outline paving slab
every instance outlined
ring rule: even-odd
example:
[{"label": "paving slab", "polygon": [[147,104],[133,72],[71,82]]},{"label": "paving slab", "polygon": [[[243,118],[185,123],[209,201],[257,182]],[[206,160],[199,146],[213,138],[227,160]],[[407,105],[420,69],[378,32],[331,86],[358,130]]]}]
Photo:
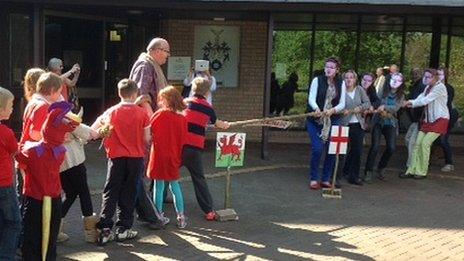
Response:
[{"label": "paving slab", "polygon": [[[78,200],[72,207],[66,220],[66,230],[72,238],[58,247],[59,260],[282,260],[464,260],[464,150],[459,148],[455,150],[456,171],[452,173],[439,172],[444,159],[432,159],[430,176],[424,180],[402,180],[397,176],[404,168],[406,149],[400,146],[392,159],[388,171],[388,182],[376,181],[372,184],[359,187],[343,184],[343,198],[339,200],[321,198],[321,191],[308,190],[310,145],[304,144],[270,144],[270,160],[260,160],[260,144],[249,143],[247,147],[245,167],[232,169],[232,206],[239,214],[239,221],[223,222],[209,222],[204,219],[195,198],[192,184],[185,170],[181,174],[184,178],[181,183],[185,199],[188,227],[183,230],[177,229],[174,222],[161,231],[150,230],[136,221],[134,227],[140,233],[137,239],[121,243],[113,242],[102,248],[84,242],[81,216]],[[87,146],[87,168],[95,211],[100,211],[101,195],[106,173],[106,162],[103,151],[98,151],[98,142]],[[209,144],[203,156],[209,185],[217,210],[223,207],[225,181],[223,169],[216,169],[213,164],[214,157],[213,144]],[[175,222],[175,214],[172,204],[166,204],[166,214]]]}]

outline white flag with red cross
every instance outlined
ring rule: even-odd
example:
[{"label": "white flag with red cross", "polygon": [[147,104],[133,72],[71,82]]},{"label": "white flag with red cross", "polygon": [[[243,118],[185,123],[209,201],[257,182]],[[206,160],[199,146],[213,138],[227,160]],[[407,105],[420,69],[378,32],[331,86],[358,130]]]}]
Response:
[{"label": "white flag with red cross", "polygon": [[349,127],[334,125],[331,129],[330,142],[329,147],[328,154],[346,154],[349,140]]}]

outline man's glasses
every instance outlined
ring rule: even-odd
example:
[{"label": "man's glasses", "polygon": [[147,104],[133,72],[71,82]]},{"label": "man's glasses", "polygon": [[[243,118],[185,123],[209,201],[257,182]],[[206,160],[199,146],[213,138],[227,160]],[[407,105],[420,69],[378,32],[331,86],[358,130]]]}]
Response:
[{"label": "man's glasses", "polygon": [[163,51],[167,53],[168,54],[170,54],[170,50],[165,49],[161,48],[158,48],[158,49]]}]

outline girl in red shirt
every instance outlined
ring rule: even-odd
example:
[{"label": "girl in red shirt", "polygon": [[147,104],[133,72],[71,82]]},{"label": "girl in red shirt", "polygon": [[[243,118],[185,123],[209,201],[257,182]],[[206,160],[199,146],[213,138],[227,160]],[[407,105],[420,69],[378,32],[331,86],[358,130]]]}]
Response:
[{"label": "girl in red shirt", "polygon": [[185,228],[187,224],[184,212],[184,206],[183,197],[179,181],[180,176],[179,171],[182,161],[182,151],[186,140],[187,128],[187,122],[185,118],[181,113],[186,107],[183,101],[181,94],[172,86],[168,86],[160,91],[158,95],[158,104],[159,108],[151,118],[151,125],[152,143],[147,174],[149,178],[154,179],[154,199],[155,205],[161,216],[160,220],[165,224],[169,222],[168,218],[163,215],[163,205],[165,185],[168,184],[173,195],[179,228]]}]

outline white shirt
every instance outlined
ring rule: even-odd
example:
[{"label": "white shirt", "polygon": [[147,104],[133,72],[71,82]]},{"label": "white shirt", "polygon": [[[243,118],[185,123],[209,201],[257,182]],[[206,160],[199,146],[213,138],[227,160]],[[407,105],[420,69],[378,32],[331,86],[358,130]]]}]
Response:
[{"label": "white shirt", "polygon": [[[316,101],[317,94],[318,88],[318,79],[316,76],[312,81],[310,87],[310,91],[308,99],[308,104],[315,110],[321,110],[317,104]],[[339,112],[345,108],[345,102],[346,88],[344,80],[342,83],[339,104],[334,107],[336,112]]]},{"label": "white shirt", "polygon": [[[349,122],[350,123],[358,123],[359,121],[357,117],[356,118],[356,114],[352,114],[350,119]],[[357,87],[356,87],[350,92],[347,91],[346,94],[352,99],[354,99],[355,96],[355,92]]]},{"label": "white shirt", "polygon": [[[216,80],[214,76],[210,76],[211,84],[210,90],[209,94],[205,97],[209,104],[212,105],[212,92],[213,92],[217,89],[217,85]],[[197,77],[207,77],[206,74],[202,73],[195,73],[197,74],[193,74],[189,77],[188,75],[187,78],[185,78],[183,82],[184,86],[189,86],[191,85],[194,78]],[[192,89],[191,89],[189,94],[189,98],[192,98],[194,95]]]},{"label": "white shirt", "polygon": [[413,108],[427,105],[427,109],[425,112],[425,122],[433,122],[440,118],[444,118],[449,119],[449,111],[447,105],[448,94],[446,88],[445,84],[438,82],[427,95],[425,95],[426,91],[431,87],[427,85],[423,92],[414,100],[410,100]]},{"label": "white shirt", "polygon": [[71,168],[79,165],[85,161],[85,157],[84,146],[92,137],[92,132],[96,132],[86,125],[81,123],[71,134],[70,132],[70,138],[63,144],[66,149],[65,158],[60,168],[60,173]]}]

